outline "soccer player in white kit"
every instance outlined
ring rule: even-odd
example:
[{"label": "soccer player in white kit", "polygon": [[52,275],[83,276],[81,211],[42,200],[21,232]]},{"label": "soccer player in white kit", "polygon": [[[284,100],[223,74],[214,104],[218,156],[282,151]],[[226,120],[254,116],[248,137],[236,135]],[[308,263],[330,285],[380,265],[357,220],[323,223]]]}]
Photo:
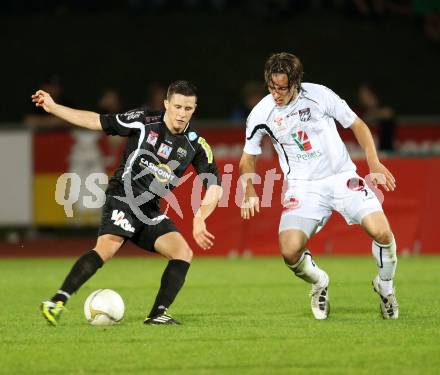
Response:
[{"label": "soccer player in white kit", "polygon": [[[253,186],[252,177],[256,170],[256,158],[261,152],[261,142],[264,135],[269,136],[278,155],[280,164],[287,184],[279,228],[279,240],[280,250],[286,264],[296,276],[311,284],[311,308],[315,319],[326,319],[329,314],[329,277],[325,271],[319,268],[306,246],[309,239],[324,226],[333,211],[338,211],[349,224],[360,224],[372,240],[372,253],[377,263],[378,274],[373,280],[374,290],[379,294],[381,312],[384,319],[398,319],[398,308],[393,282],[397,261],[395,240],[388,221],[376,196],[359,175],[337,131],[335,119],[345,128],[350,128],[365,153],[371,175],[384,177],[382,183],[386,191],[393,191],[396,185],[393,175],[379,160],[371,133],[368,127],[339,96],[325,86],[309,83],[302,83],[303,69],[302,64],[296,56],[288,53],[278,53],[270,56],[265,65],[265,80],[270,94],[265,97],[254,107],[247,120],[246,140],[240,163],[240,172],[245,188],[244,200],[241,212],[242,219],[249,219],[259,212],[259,199]],[[378,178],[373,177],[373,183],[377,186]]]}]

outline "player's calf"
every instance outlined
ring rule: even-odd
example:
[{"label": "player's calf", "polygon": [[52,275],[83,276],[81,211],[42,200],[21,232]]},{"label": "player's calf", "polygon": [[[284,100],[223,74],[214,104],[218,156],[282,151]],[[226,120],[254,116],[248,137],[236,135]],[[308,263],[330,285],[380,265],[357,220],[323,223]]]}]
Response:
[{"label": "player's calf", "polygon": [[378,282],[380,285],[381,289],[385,295],[391,294],[393,291],[393,280],[395,273],[397,265],[397,246],[393,236],[391,238],[391,242],[387,243],[379,243],[375,241],[372,242],[372,254],[376,260],[378,272],[379,277]]},{"label": "player's calf", "polygon": [[312,284],[312,289],[310,293],[311,299],[311,308],[315,319],[322,320],[327,318],[330,311],[329,294],[328,290],[329,280],[327,273],[319,268],[313,260],[310,251],[305,250],[298,262],[292,265],[286,264],[294,273],[298,277],[307,282]]}]

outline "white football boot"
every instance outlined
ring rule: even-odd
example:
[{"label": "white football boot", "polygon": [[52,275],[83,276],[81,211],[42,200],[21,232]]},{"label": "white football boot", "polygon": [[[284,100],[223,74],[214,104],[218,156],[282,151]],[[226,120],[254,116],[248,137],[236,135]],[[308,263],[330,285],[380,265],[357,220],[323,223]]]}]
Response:
[{"label": "white football boot", "polygon": [[320,320],[326,320],[330,312],[329,293],[328,294],[329,277],[325,271],[321,271],[323,272],[322,276],[325,280],[319,280],[319,282],[313,285],[310,293],[311,299],[311,308],[315,319]]},{"label": "white football boot", "polygon": [[393,293],[384,296],[381,292],[379,280],[380,280],[378,275],[373,279],[372,283],[374,291],[379,295],[380,299],[380,308],[382,315],[383,319],[398,319],[399,311],[399,306],[395,295],[395,291],[393,288]]}]

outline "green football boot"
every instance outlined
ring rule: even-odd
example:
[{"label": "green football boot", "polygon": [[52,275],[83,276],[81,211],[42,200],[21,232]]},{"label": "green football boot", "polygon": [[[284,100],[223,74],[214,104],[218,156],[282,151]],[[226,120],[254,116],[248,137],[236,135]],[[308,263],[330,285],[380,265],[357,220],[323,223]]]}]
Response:
[{"label": "green football boot", "polygon": [[45,301],[41,303],[40,308],[43,316],[51,326],[57,326],[61,315],[64,310],[67,310],[64,305],[65,304],[61,301],[56,302],[49,301]]}]

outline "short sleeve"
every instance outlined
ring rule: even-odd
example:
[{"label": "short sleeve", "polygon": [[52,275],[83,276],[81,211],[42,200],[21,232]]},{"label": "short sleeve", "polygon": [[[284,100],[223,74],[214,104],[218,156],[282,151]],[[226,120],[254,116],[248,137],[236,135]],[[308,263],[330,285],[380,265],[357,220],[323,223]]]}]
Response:
[{"label": "short sleeve", "polygon": [[344,128],[348,128],[353,124],[357,117],[357,116],[351,109],[348,105],[345,100],[341,99],[338,95],[328,88],[323,86],[325,99],[324,100],[325,106],[324,111],[327,115],[333,118],[339,122]]},{"label": "short sleeve", "polygon": [[142,109],[137,109],[121,114],[110,114],[100,115],[100,119],[101,125],[105,133],[109,135],[129,136],[144,126],[145,116],[145,111]]},{"label": "short sleeve", "polygon": [[204,185],[206,189],[212,185],[220,185],[220,181],[217,168],[212,151],[211,147],[203,137],[198,137],[197,141],[198,143],[196,150],[196,153],[193,159],[192,163],[197,173],[201,178]]},{"label": "short sleeve", "polygon": [[258,155],[262,153],[261,144],[263,136],[266,134],[265,129],[265,124],[258,124],[258,121],[255,121],[255,118],[252,113],[247,117],[246,128],[246,136],[245,145],[243,151],[248,154],[253,155]]}]

